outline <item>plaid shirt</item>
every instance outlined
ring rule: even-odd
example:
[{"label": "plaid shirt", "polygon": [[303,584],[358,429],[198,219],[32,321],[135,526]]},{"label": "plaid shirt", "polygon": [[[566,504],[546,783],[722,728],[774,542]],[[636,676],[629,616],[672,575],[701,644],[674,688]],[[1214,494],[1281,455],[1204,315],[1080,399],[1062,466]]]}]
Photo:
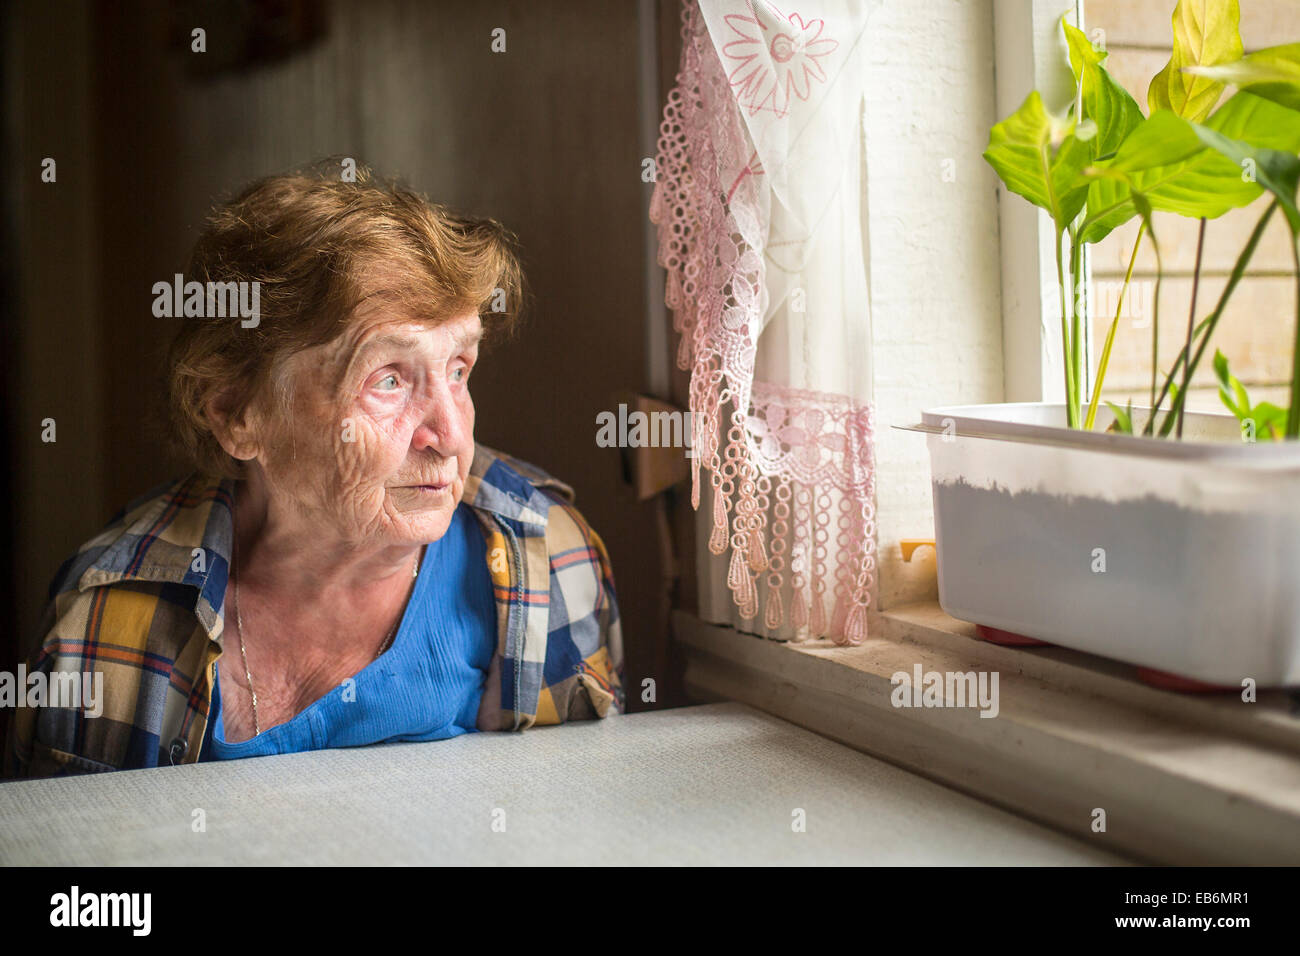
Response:
[{"label": "plaid shirt", "polygon": [[[28,673],[103,673],[102,713],[93,717],[83,705],[16,707],[5,763],[8,776],[48,776],[197,762],[204,737],[224,623],[223,613],[231,548],[233,482],[195,474],[161,488],[127,506],[102,533],[84,545],[57,573],[41,629],[46,638],[27,663]],[[609,560],[603,543],[573,506],[573,489],[532,466],[478,444],[463,496],[484,529],[498,616],[498,639],[478,714],[478,730],[514,730],[623,713],[621,626]]]}]

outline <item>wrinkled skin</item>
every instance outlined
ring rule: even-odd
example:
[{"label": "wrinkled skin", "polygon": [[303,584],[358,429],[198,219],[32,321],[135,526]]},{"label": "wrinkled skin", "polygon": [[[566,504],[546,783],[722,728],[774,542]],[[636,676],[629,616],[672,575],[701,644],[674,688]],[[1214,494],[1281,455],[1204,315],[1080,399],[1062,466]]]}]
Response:
[{"label": "wrinkled skin", "polygon": [[[267,401],[231,418],[210,405],[215,434],[229,453],[250,463],[248,480],[237,484],[235,518],[237,545],[234,574],[261,731],[287,720],[370,662],[400,617],[412,587],[412,570],[425,544],[443,536],[462,497],[474,450],[474,411],[467,380],[477,358],[481,321],[473,311],[430,328],[373,302],[359,310],[349,331],[335,342],[291,356],[282,373],[294,384],[289,417]],[[219,663],[224,739],[233,742],[253,736],[253,714],[230,591],[222,656]]]}]

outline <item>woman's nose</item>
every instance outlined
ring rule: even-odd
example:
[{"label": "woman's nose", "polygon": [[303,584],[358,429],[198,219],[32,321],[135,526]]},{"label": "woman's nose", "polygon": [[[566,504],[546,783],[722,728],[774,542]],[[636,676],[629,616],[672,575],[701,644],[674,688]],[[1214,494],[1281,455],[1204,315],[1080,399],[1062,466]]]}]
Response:
[{"label": "woman's nose", "polygon": [[431,449],[445,456],[454,455],[464,444],[466,425],[464,413],[450,395],[444,394],[431,397],[422,419],[412,437],[412,445],[416,450]]}]

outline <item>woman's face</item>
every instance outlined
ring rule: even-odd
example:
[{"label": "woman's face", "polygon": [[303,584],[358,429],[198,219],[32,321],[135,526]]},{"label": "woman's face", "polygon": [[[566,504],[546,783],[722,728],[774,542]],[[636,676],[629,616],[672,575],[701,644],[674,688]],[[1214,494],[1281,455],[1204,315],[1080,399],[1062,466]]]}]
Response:
[{"label": "woman's face", "polygon": [[477,358],[482,325],[474,311],[429,327],[375,304],[360,309],[351,330],[338,341],[293,355],[285,371],[295,383],[289,420],[273,421],[258,457],[272,502],[289,505],[298,516],[327,524],[340,538],[359,544],[428,543],[444,535],[462,495],[474,452],[474,409],[467,381]]}]

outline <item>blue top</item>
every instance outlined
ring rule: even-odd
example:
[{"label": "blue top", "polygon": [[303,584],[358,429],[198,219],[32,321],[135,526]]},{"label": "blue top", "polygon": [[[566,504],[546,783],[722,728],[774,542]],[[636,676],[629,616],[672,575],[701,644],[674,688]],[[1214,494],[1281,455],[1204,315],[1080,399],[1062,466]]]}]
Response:
[{"label": "blue top", "polygon": [[486,566],[486,542],[475,518],[463,502],[455,511],[447,533],[427,547],[411,598],[388,651],[291,719],[243,742],[231,743],[224,740],[219,685],[214,676],[211,712],[199,761],[241,758],[401,740],[425,741],[449,738],[476,730],[477,711],[496,644],[497,621],[491,581]]}]

